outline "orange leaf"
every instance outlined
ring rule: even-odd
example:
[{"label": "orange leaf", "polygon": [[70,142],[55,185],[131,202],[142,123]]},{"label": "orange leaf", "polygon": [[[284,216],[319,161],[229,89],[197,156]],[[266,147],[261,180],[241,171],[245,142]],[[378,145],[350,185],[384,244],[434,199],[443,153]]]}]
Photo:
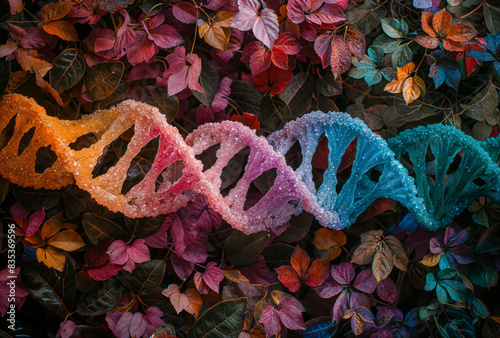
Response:
[{"label": "orange leaf", "polygon": [[38,248],[36,252],[38,262],[45,264],[48,268],[53,268],[59,271],[63,271],[66,259],[63,253],[58,249],[51,246],[47,246],[46,248]]},{"label": "orange leaf", "polygon": [[16,57],[19,64],[20,64],[24,71],[29,72],[36,73],[37,70],[43,78],[47,73],[52,67],[52,66],[49,62],[39,59],[37,53],[33,51],[28,52],[26,49],[19,48],[17,52],[17,56]]},{"label": "orange leaf", "polygon": [[319,258],[329,262],[330,261],[338,257],[342,252],[341,246],[340,248],[338,245],[327,250],[321,252]]},{"label": "orange leaf", "polygon": [[225,278],[229,279],[229,280],[239,284],[250,284],[250,281],[243,275],[242,275],[240,271],[236,270],[222,270],[223,274],[224,274]]},{"label": "orange leaf", "polygon": [[426,266],[431,267],[436,266],[439,262],[441,258],[443,255],[443,253],[441,252],[437,254],[432,254],[434,253],[429,252],[422,258],[421,263]]},{"label": "orange leaf", "polygon": [[309,286],[314,287],[321,285],[327,280],[330,274],[330,266],[328,262],[322,259],[316,259],[312,263],[305,276],[305,284]]},{"label": "orange leaf", "polygon": [[399,93],[402,91],[404,82],[405,82],[405,79],[401,80],[394,78],[393,80],[384,87],[384,90],[391,93]]},{"label": "orange leaf", "polygon": [[442,9],[442,10],[434,14],[432,21],[433,28],[436,33],[444,32],[452,22],[452,18],[450,14],[445,10],[447,9]]},{"label": "orange leaf", "polygon": [[313,241],[313,245],[319,250],[327,250],[333,247],[345,245],[346,241],[346,236],[342,231],[323,228],[321,228],[315,231],[315,236]]},{"label": "orange leaf", "polygon": [[57,36],[65,40],[70,41],[78,41],[78,37],[76,29],[73,24],[67,21],[63,20],[53,21],[42,26],[43,30],[49,34]]},{"label": "orange leaf", "polygon": [[475,37],[477,33],[477,31],[472,27],[466,24],[462,23],[456,23],[454,24],[453,24],[447,29],[446,34],[446,39],[448,39],[457,42],[463,42],[468,41]]},{"label": "orange leaf", "polygon": [[421,93],[420,87],[416,84],[413,77],[410,77],[405,81],[403,89],[403,96],[405,100],[407,105],[409,104],[419,97]]},{"label": "orange leaf", "polygon": [[396,211],[395,208],[397,202],[391,199],[385,198],[379,198],[373,202],[365,211],[363,214],[362,222],[365,222],[386,211]]},{"label": "orange leaf", "polygon": [[178,314],[184,310],[190,314],[198,316],[202,308],[203,303],[200,295],[195,289],[191,288],[187,289],[186,293],[182,293],[178,285],[174,284],[170,284],[167,289],[163,290],[162,294],[169,298],[171,303],[174,307]]},{"label": "orange leaf", "polygon": [[426,13],[422,13],[421,21],[422,23],[422,27],[425,32],[432,37],[436,37],[436,34],[432,27],[432,22],[433,16],[432,12],[424,12]]},{"label": "orange leaf", "polygon": [[200,37],[204,38],[205,42],[206,42],[213,47],[225,51],[230,38],[231,32],[230,25],[236,13],[222,11],[217,13],[211,23],[205,23],[201,25],[198,29]]},{"label": "orange leaf", "polygon": [[302,249],[297,245],[293,253],[292,254],[290,262],[291,262],[291,265],[300,277],[302,277],[305,275],[310,263],[310,258],[308,254]]},{"label": "orange leaf", "polygon": [[72,4],[68,2],[64,1],[59,1],[61,2],[50,3],[42,7],[37,14],[37,18],[41,21],[45,22],[59,20],[66,16],[72,9]]},{"label": "orange leaf", "polygon": [[62,214],[57,214],[44,223],[41,230],[41,237],[45,240],[46,240],[51,237],[58,233],[61,230],[62,226]]},{"label": "orange leaf", "polygon": [[403,80],[407,78],[415,69],[415,65],[413,62],[409,62],[409,63],[401,67],[398,67],[397,70],[397,79],[399,80]]},{"label": "orange leaf", "polygon": [[58,233],[54,236],[49,239],[48,244],[57,248],[61,249],[65,251],[73,251],[83,247],[85,243],[79,234],[71,230],[66,230]]}]

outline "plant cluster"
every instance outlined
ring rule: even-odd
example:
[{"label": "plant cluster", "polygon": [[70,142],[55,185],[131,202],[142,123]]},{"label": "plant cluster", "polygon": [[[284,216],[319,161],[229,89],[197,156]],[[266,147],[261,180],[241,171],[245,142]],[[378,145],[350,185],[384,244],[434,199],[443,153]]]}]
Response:
[{"label": "plant cluster", "polygon": [[[377,199],[350,228],[342,230],[323,229],[311,215],[303,212],[275,231],[246,235],[228,225],[200,194],[179,211],[163,216],[133,219],[106,210],[75,184],[59,190],[34,189],[14,185],[0,177],[1,245],[0,290],[7,295],[12,274],[7,265],[7,229],[13,223],[16,240],[15,278],[16,330],[12,333],[3,321],[1,334],[13,335],[72,337],[199,337],[203,336],[260,337],[282,336],[323,337],[351,335],[371,337],[492,337],[500,335],[500,310],[497,283],[500,266],[500,207],[484,197],[473,202],[450,226],[434,232],[424,229],[395,200]],[[344,111],[363,120],[372,130],[386,139],[414,126],[438,123],[452,125],[479,140],[499,136],[500,32],[500,7],[491,0],[288,0],[223,0],[161,1],[95,0],[23,3],[19,0],[0,0],[0,94],[17,93],[32,97],[53,116],[72,121],[130,98],[153,105],[185,136],[202,124],[232,119],[266,135],[309,111]],[[154,161],[159,142],[149,142],[131,162],[123,189],[128,190],[143,179]],[[106,149],[93,174],[98,176],[120,161],[132,136],[133,130],[123,134]],[[248,158],[248,149],[237,153],[223,171],[221,191],[225,196],[241,176]],[[321,139],[312,160],[314,182],[319,185],[329,165],[327,139]],[[253,204],[262,198],[274,183],[272,177],[264,174],[253,181],[246,203]],[[357,151],[355,142],[349,146],[336,173],[345,182]],[[55,154],[47,148],[36,154],[36,169],[41,172],[55,162]],[[296,169],[301,160],[300,149],[292,148],[286,155],[288,164]],[[72,146],[78,150],[95,141],[93,134],[79,138]],[[0,132],[0,150],[6,146],[13,132],[7,127]],[[29,144],[33,133],[30,129],[20,141],[19,156]],[[10,301],[1,297],[0,313],[5,319]],[[431,160],[426,170],[427,181],[437,179]],[[213,155],[199,158],[208,167]]]}]

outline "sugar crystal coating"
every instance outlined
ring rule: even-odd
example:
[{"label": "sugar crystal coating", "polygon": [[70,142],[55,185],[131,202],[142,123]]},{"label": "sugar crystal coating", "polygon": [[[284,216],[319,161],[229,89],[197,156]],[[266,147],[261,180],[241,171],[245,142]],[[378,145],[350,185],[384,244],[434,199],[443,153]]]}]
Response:
[{"label": "sugar crystal coating", "polygon": [[[17,94],[5,95],[0,105],[0,130],[4,131],[11,120],[16,119],[13,134],[8,140],[4,133],[0,134],[0,174],[15,184],[50,189],[59,189],[75,182],[81,188],[89,192],[96,201],[114,212],[120,212],[129,217],[143,217],[174,212],[184,206],[198,194],[204,194],[214,210],[235,228],[248,234],[280,227],[293,215],[305,210],[314,215],[323,226],[340,229],[350,226],[363,211],[377,198],[384,197],[398,201],[410,211],[421,225],[432,230],[446,226],[476,197],[486,196],[500,203],[500,169],[497,163],[500,152],[500,138],[479,142],[452,127],[436,125],[409,130],[386,142],[372,131],[360,120],[343,113],[309,113],[266,138],[257,136],[255,131],[239,123],[227,121],[202,125],[184,140],[176,128],[168,124],[164,116],[155,108],[144,103],[127,100],[110,109],[98,111],[77,121],[61,120],[47,115],[45,110],[33,100]],[[131,161],[149,142],[158,137],[159,145],[155,159],[145,177],[125,194],[121,193]],[[132,126],[135,132],[124,153],[115,165],[102,175],[93,178],[92,171],[109,145]],[[247,147],[251,150],[242,176],[225,197],[220,193],[222,170],[237,153]],[[277,176],[273,185],[264,197],[246,211],[244,205],[251,182],[269,169],[276,169]],[[327,136],[329,152],[328,165],[323,182],[317,191],[313,180],[311,160],[322,134]],[[356,155],[349,178],[337,194],[337,170],[347,147],[356,139]],[[41,148],[49,146],[57,154],[57,161],[43,173],[35,173],[36,152]],[[297,140],[302,148],[302,163],[296,171],[287,165],[284,156]],[[202,162],[195,157],[213,145],[219,145],[216,162],[204,172]],[[76,151],[69,146],[78,138],[92,132],[98,140],[88,147]],[[35,134],[24,151],[18,154],[20,139],[34,126]],[[399,160],[406,154],[410,157],[412,177]],[[450,165],[458,155],[462,160],[454,173],[449,173]],[[434,155],[434,161],[427,161],[429,151]],[[430,169],[435,171],[435,178],[429,179]],[[162,183],[156,188],[157,177],[162,177]],[[371,179],[374,172],[380,174],[377,180]]]}]

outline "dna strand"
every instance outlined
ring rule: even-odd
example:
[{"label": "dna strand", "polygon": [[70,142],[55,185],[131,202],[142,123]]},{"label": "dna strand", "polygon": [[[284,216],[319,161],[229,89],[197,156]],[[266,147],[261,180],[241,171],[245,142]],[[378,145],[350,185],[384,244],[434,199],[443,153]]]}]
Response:
[{"label": "dna strand", "polygon": [[[75,182],[80,188],[89,192],[96,202],[111,210],[132,218],[171,213],[186,205],[196,194],[204,194],[212,207],[233,227],[248,234],[278,227],[287,222],[291,216],[305,210],[314,215],[323,226],[340,229],[350,226],[362,212],[378,197],[387,197],[398,201],[409,210],[423,227],[433,230],[446,225],[476,197],[485,196],[499,202],[500,190],[500,170],[496,162],[499,154],[499,139],[478,142],[451,127],[434,126],[405,131],[387,143],[367,127],[361,120],[352,118],[348,114],[315,112],[289,123],[266,139],[239,123],[227,121],[203,125],[183,139],[177,129],[167,123],[165,117],[155,108],[144,103],[127,100],[110,109],[96,112],[76,121],[61,120],[47,115],[46,111],[33,100],[17,94],[4,96],[0,106],[2,113],[0,117],[0,145],[4,145],[0,152],[0,174],[15,184],[37,188],[59,189]],[[122,189],[131,160],[154,138],[159,138],[158,150],[150,169],[141,181],[124,194]],[[102,175],[94,177],[93,171],[108,146],[122,134],[133,127],[134,133],[125,152],[115,165]],[[225,197],[220,193],[222,170],[233,156],[246,146],[251,150],[242,176]],[[316,191],[312,176],[311,160],[322,134],[328,137],[329,165],[322,184]],[[275,168],[277,175],[271,188],[256,204],[245,210],[246,196],[252,181],[266,171]],[[343,154],[353,139],[357,139],[356,152],[350,176],[339,191],[336,173]],[[47,146],[58,156],[56,162],[46,171],[39,173],[35,170],[36,152]],[[302,163],[296,171],[286,164],[284,155],[297,140],[302,148]],[[428,162],[423,154],[429,148],[436,154],[437,175],[433,182],[427,183],[425,168]],[[214,164],[206,170],[196,156],[215,145],[219,145]],[[76,151],[69,146],[88,133],[93,133],[97,140],[94,144]],[[21,153],[18,149],[21,139],[31,128],[36,128],[30,143]],[[459,152],[463,156],[459,168],[451,176],[446,173],[451,162]],[[409,175],[407,170],[399,160],[409,154],[415,179]],[[11,137],[4,132],[13,120],[14,126]],[[175,174],[181,162],[182,175]],[[372,179],[375,172],[379,178]],[[162,182],[157,186],[159,176]]]}]

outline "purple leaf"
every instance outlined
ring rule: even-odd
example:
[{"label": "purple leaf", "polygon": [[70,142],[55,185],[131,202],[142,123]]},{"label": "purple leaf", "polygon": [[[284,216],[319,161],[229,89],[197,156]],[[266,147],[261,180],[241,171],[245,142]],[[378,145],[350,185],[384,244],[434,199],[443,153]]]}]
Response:
[{"label": "purple leaf", "polygon": [[354,279],[355,273],[354,269],[350,263],[344,262],[345,263],[341,263],[338,265],[332,265],[331,270],[331,274],[332,276],[339,284],[346,285],[348,284]]},{"label": "purple leaf", "polygon": [[383,280],[377,285],[377,295],[383,300],[388,302],[393,303],[397,300],[398,296],[398,293],[396,287],[394,283],[391,278],[387,278]]},{"label": "purple leaf", "polygon": [[343,291],[342,291],[336,300],[334,306],[333,305],[332,320],[335,321],[340,321],[342,318],[345,312],[350,308],[349,301],[349,295],[347,290]]},{"label": "purple leaf", "polygon": [[371,269],[366,270],[362,271],[356,276],[353,286],[357,289],[364,292],[369,293],[373,293],[377,287],[377,281],[375,278]]}]

